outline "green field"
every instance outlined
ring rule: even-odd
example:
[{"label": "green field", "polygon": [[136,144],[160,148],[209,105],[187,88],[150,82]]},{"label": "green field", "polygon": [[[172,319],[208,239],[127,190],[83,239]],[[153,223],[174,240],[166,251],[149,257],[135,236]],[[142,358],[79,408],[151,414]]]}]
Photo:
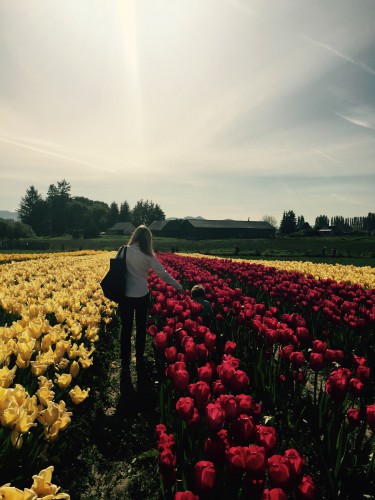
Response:
[{"label": "green field", "polygon": [[[172,251],[173,247],[180,252],[193,252],[231,258],[235,256],[236,248],[238,249],[238,257],[250,259],[273,260],[298,260],[322,263],[364,266],[374,266],[375,260],[375,236],[321,236],[317,237],[278,237],[274,239],[234,239],[212,240],[198,240],[200,241],[166,238],[154,238],[154,247],[156,251]],[[128,237],[105,235],[95,239],[48,238],[29,240],[23,240],[23,243],[29,242],[29,248],[36,244],[41,243],[48,245],[47,251],[66,251],[91,249],[96,250],[115,250],[122,244],[128,242]],[[17,251],[9,249],[8,252]],[[26,247],[23,251],[28,251]]]}]

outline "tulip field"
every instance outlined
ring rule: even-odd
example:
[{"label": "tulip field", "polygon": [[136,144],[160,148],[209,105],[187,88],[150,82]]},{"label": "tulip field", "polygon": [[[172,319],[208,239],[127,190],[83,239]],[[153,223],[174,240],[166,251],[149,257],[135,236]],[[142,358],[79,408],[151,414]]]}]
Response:
[{"label": "tulip field", "polygon": [[[375,498],[375,269],[369,267],[339,266],[294,262],[254,262],[237,259],[220,259],[198,255],[159,253],[158,258],[187,291],[181,295],[152,273],[149,277],[151,299],[148,328],[159,385],[159,423],[154,431],[161,488],[153,497],[167,500],[212,499],[264,499]],[[111,252],[80,251],[57,254],[17,254],[2,256],[0,284],[0,404],[1,468],[0,499],[77,498],[74,492],[53,483],[54,466],[47,461],[64,449],[77,414],[83,414],[90,397],[90,380],[97,344],[116,314],[116,305],[103,298],[99,284],[108,267]],[[197,283],[202,284],[213,309],[211,322],[202,321],[202,307],[191,299],[189,291]],[[32,476],[26,478],[20,466],[27,463]]]}]

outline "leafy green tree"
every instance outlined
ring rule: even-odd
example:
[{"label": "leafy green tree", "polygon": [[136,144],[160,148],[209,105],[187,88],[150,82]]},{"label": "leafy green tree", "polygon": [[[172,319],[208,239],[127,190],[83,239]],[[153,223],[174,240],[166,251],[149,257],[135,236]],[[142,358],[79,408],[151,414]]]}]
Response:
[{"label": "leafy green tree", "polygon": [[318,230],[324,228],[328,228],[330,224],[329,225],[329,220],[328,216],[324,215],[319,215],[321,216],[316,217],[314,227],[314,229]]},{"label": "leafy green tree", "polygon": [[21,222],[8,219],[0,219],[0,239],[6,240],[10,240],[22,238],[30,238],[35,237],[35,233],[30,226]]},{"label": "leafy green tree", "polygon": [[82,235],[90,217],[90,208],[88,204],[78,200],[75,198],[67,203],[66,208],[66,214],[68,222],[68,232],[75,237]]},{"label": "leafy green tree", "polygon": [[93,223],[99,230],[99,232],[104,230],[108,227],[108,223],[110,210],[107,204],[103,202],[95,201],[90,209],[90,218]]},{"label": "leafy green tree", "polygon": [[297,217],[297,230],[303,230],[305,225],[305,220],[303,215]]},{"label": "leafy green tree", "polygon": [[132,221],[135,227],[142,224],[149,225],[154,221],[157,220],[165,220],[165,215],[159,205],[152,202],[148,200],[139,200],[134,207],[132,211]]},{"label": "leafy green tree", "polygon": [[280,225],[280,234],[286,235],[291,234],[297,231],[297,221],[296,216],[294,211],[290,210],[288,211],[284,211],[282,219]]},{"label": "leafy green tree", "polygon": [[371,232],[375,230],[375,213],[373,213],[369,212],[364,222],[364,229],[367,231]]}]

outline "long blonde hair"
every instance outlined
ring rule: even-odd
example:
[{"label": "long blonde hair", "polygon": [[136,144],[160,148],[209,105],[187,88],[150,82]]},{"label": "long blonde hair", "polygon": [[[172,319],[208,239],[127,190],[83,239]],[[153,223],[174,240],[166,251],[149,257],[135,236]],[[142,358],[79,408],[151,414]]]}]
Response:
[{"label": "long blonde hair", "polygon": [[152,234],[148,227],[144,225],[140,225],[134,230],[128,243],[128,246],[138,242],[141,250],[144,254],[152,256],[154,255],[154,252],[152,242]]}]

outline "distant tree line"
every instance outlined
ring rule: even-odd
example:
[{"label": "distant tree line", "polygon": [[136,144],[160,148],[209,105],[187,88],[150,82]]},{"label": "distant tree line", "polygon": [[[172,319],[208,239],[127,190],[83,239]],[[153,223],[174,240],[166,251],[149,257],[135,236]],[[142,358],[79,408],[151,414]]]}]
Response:
[{"label": "distant tree line", "polygon": [[10,219],[6,219],[0,218],[0,240],[16,240],[22,238],[30,238],[35,237],[35,233],[30,226],[21,222]]},{"label": "distant tree line", "polygon": [[87,238],[96,237],[118,222],[132,222],[135,227],[141,224],[149,225],[155,220],[165,220],[165,214],[159,205],[149,200],[139,200],[131,210],[128,201],[121,202],[120,207],[115,201],[110,204],[100,201],[95,201],[81,196],[70,196],[71,186],[65,179],[50,185],[44,199],[34,186],[30,186],[23,197],[17,210],[21,223],[30,227],[36,236],[57,236],[69,234],[76,238],[81,237]]},{"label": "distant tree line", "polygon": [[301,232],[305,233],[306,235],[311,234],[325,228],[332,228],[336,234],[346,234],[362,232],[363,233],[373,233],[375,230],[375,213],[369,212],[367,216],[359,217],[345,218],[341,216],[335,216],[330,219],[325,215],[320,215],[316,217],[314,226],[312,227],[305,220],[303,216],[297,216],[293,210],[284,211],[282,219],[280,223],[279,233],[285,235]]}]

